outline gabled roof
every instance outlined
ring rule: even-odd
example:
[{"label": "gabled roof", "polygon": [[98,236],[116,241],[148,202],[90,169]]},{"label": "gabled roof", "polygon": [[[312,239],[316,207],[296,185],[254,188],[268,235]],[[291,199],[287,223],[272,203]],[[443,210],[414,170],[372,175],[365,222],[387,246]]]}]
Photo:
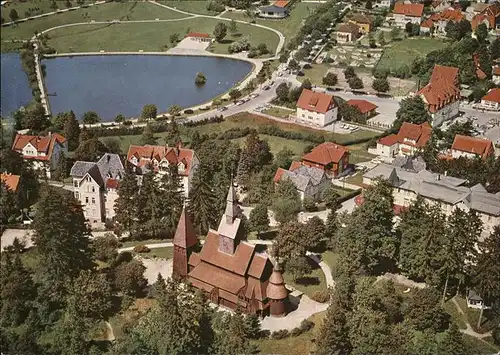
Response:
[{"label": "gabled roof", "polygon": [[485,158],[493,152],[494,152],[493,145],[492,141],[485,139],[466,136],[456,134],[451,149],[469,153],[476,154],[484,158]]},{"label": "gabled roof", "polygon": [[145,146],[130,145],[127,156],[127,160],[131,163],[134,156],[137,161],[135,165],[141,167],[148,165],[154,160],[158,163],[165,159],[168,163],[177,165],[181,163],[185,165],[185,171],[179,171],[179,175],[188,176],[191,168],[192,168],[192,162],[195,156],[194,150],[183,148],[179,145],[177,147],[173,147],[154,145],[143,145]]},{"label": "gabled roof", "polygon": [[197,244],[198,242],[197,236],[195,230],[189,217],[186,212],[185,205],[182,211],[173,240],[173,244],[180,247],[185,249],[193,246]]},{"label": "gabled roof", "polygon": [[417,95],[422,95],[429,106],[429,111],[434,112],[438,111],[443,106],[449,103],[457,100],[460,94],[460,90],[457,84],[458,82],[458,68],[438,65],[435,65],[429,83],[417,92]]},{"label": "gabled roof", "polygon": [[273,5],[277,7],[280,7],[284,8],[288,6],[290,2],[291,1],[283,0],[279,0],[273,3]]},{"label": "gabled roof", "polygon": [[423,15],[424,5],[422,4],[408,4],[401,2],[397,2],[394,7],[393,13],[408,16],[416,17],[420,17]]},{"label": "gabled roof", "polygon": [[[432,129],[428,122],[423,123],[419,125],[410,123],[408,122],[404,122],[399,131],[398,134],[393,134],[379,139],[377,143],[388,146],[398,143],[404,144],[416,147],[422,147],[426,144],[430,137],[432,133]],[[409,142],[407,140],[415,141],[415,143]]]},{"label": "gabled roof", "polygon": [[347,104],[358,108],[361,113],[364,114],[368,113],[378,108],[378,106],[366,100],[356,99],[352,99],[347,101]]},{"label": "gabled roof", "polygon": [[7,188],[14,192],[17,192],[18,187],[20,179],[20,176],[6,173],[1,173],[0,176],[0,180],[4,182],[6,184]]},{"label": "gabled roof", "polygon": [[436,21],[443,21],[447,22],[450,21],[455,22],[459,22],[465,19],[465,15],[460,10],[456,9],[446,9],[442,11],[442,12],[434,14],[430,17],[431,20]]},{"label": "gabled roof", "polygon": [[500,103],[500,88],[492,88],[494,89],[490,89],[488,93],[484,96],[483,95],[482,100],[487,101],[493,102]]},{"label": "gabled roof", "polygon": [[26,146],[26,145],[30,144],[36,149],[38,153],[45,153],[45,156],[22,156],[25,158],[32,158],[38,160],[49,160],[52,154],[53,149],[55,144],[63,145],[66,141],[65,137],[57,133],[50,133],[46,136],[38,136],[26,135],[17,133],[13,143],[12,150],[21,152]]},{"label": "gabled roof", "polygon": [[357,35],[359,32],[359,27],[355,24],[351,22],[347,23],[342,23],[338,26],[337,31],[339,33],[349,33],[353,35]]},{"label": "gabled roof", "polygon": [[354,14],[350,20],[355,22],[357,23],[366,24],[370,24],[370,26],[373,22],[372,18],[364,14],[358,13],[359,14]]},{"label": "gabled roof", "polygon": [[314,167],[303,165],[299,162],[292,162],[289,170],[278,168],[273,180],[276,184],[279,180],[288,179],[295,185],[298,190],[302,192],[306,190],[308,186],[315,186],[321,183],[326,177],[324,170]]},{"label": "gabled roof", "polygon": [[98,163],[82,161],[76,161],[71,169],[70,174],[73,178],[83,178],[88,172],[96,182],[102,187],[106,187],[115,189],[118,187],[119,181],[124,175],[125,173],[124,167],[118,154],[106,153],[99,159]]},{"label": "gabled roof", "polygon": [[426,19],[420,24],[420,27],[429,28],[433,27],[434,23],[433,22],[430,18]]},{"label": "gabled roof", "polygon": [[190,32],[184,37],[199,38],[210,38],[210,35],[207,33],[194,32]]},{"label": "gabled roof", "polygon": [[331,142],[326,142],[317,146],[309,153],[303,156],[301,160],[305,160],[322,165],[327,165],[331,163],[338,164],[345,155],[349,153],[347,148],[338,144]]},{"label": "gabled roof", "polygon": [[306,110],[321,113],[325,113],[332,109],[335,105],[334,97],[324,93],[315,92],[304,88],[297,103],[297,107]]},{"label": "gabled roof", "polygon": [[444,80],[451,83],[455,83],[458,79],[459,68],[447,66],[438,65],[436,64],[433,69],[433,71],[431,75],[430,81],[443,80]]}]

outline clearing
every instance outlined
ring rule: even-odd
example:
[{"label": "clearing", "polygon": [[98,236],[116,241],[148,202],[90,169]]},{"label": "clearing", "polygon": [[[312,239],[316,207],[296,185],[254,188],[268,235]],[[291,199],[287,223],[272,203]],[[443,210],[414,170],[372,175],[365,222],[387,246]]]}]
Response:
[{"label": "clearing", "polygon": [[183,11],[197,14],[208,15],[216,15],[220,12],[207,11],[207,6],[210,1],[200,0],[196,1],[188,0],[180,0],[176,1],[162,0],[157,0],[157,2],[177,9]]}]

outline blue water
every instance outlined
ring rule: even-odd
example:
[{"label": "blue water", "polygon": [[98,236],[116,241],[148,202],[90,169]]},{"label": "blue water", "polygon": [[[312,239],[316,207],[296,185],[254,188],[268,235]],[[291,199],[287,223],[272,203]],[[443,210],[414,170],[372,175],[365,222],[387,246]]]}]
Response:
[{"label": "blue water", "polygon": [[[121,113],[127,117],[139,117],[144,104],[155,104],[160,112],[166,112],[171,105],[176,104],[184,108],[203,103],[228,90],[241,80],[251,71],[252,67],[249,62],[211,57],[171,56],[120,55],[113,56],[61,57],[42,61],[46,66],[46,84],[49,94],[57,94],[49,97],[53,115],[65,111],[73,110],[79,119],[87,111],[96,111],[104,121],[113,120],[116,115]],[[193,83],[197,72],[203,72],[207,79],[207,83],[199,88]]]},{"label": "blue water", "polygon": [[32,92],[30,88],[28,79],[22,68],[21,64],[20,55],[16,53],[5,53],[0,55],[0,73],[1,77],[0,96],[0,112],[2,116],[9,116],[12,112],[17,110],[19,107],[27,105],[32,100]]}]

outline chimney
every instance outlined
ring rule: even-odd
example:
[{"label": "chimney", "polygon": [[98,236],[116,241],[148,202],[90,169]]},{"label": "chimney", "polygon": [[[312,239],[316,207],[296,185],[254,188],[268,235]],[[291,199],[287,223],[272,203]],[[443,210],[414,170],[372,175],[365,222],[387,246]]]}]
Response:
[{"label": "chimney", "polygon": [[436,181],[440,181],[441,180],[441,176],[439,173],[436,177]]},{"label": "chimney", "polygon": [[108,154],[107,155],[107,163],[111,162],[110,161],[111,156]]}]

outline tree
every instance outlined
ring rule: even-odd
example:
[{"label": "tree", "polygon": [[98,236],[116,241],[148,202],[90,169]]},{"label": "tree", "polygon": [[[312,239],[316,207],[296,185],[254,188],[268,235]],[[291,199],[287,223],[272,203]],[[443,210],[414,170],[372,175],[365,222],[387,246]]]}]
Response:
[{"label": "tree", "polygon": [[255,314],[250,314],[246,315],[244,320],[245,328],[245,332],[248,338],[253,339],[258,339],[261,331],[261,326],[259,317]]},{"label": "tree", "polygon": [[199,72],[196,75],[195,80],[195,84],[197,85],[201,85],[205,84],[207,80],[203,73]]},{"label": "tree", "polygon": [[228,29],[232,34],[233,32],[233,34],[238,32],[238,28],[237,23],[233,20],[231,20],[229,26],[228,25]]},{"label": "tree", "polygon": [[384,46],[386,44],[385,33],[384,31],[380,31],[377,37],[377,40],[380,46]]},{"label": "tree", "polygon": [[372,8],[372,2],[371,0],[367,0],[365,4],[365,8],[369,10],[373,9]]},{"label": "tree", "polygon": [[299,64],[296,60],[292,58],[288,63],[288,69],[292,71],[292,72],[296,72],[300,70],[301,68]]},{"label": "tree", "polygon": [[117,257],[118,253],[117,251],[119,244],[117,237],[111,233],[106,233],[102,236],[99,236],[92,239],[91,244],[91,248],[95,259],[100,261],[107,262],[113,261]]},{"label": "tree", "polygon": [[284,262],[285,266],[287,261],[295,257],[305,256],[307,250],[305,246],[302,242],[302,228],[301,224],[296,221],[292,221],[287,223],[283,225],[279,231],[278,235],[273,243],[272,255],[279,259],[277,260],[280,262]]},{"label": "tree", "polygon": [[89,236],[90,232],[87,226],[81,205],[69,192],[47,186],[41,194],[36,214],[32,225],[34,231],[33,240],[42,261],[37,268],[39,279],[43,280],[42,287],[43,292],[50,294],[52,299],[61,302],[65,297],[69,283],[76,278],[82,270],[89,270],[93,265],[89,243]]},{"label": "tree", "polygon": [[269,223],[268,210],[266,205],[262,204],[258,204],[250,213],[249,221],[251,230],[257,232],[257,238],[263,232],[269,230]]},{"label": "tree", "polygon": [[81,142],[78,147],[75,151],[73,156],[74,160],[87,161],[95,161],[99,159],[103,154],[108,152],[108,148],[97,138],[94,137],[88,140]]},{"label": "tree", "polygon": [[221,42],[223,40],[227,33],[227,26],[222,22],[218,22],[215,27],[214,30],[213,34],[217,42]]},{"label": "tree", "polygon": [[491,58],[494,60],[500,58],[500,39],[498,38],[495,39],[495,40],[491,42],[490,47]]},{"label": "tree", "polygon": [[128,162],[125,166],[125,173],[117,189],[118,198],[116,199],[114,208],[115,210],[115,217],[117,225],[119,226],[120,232],[131,232],[133,227],[136,214],[135,200],[137,196],[138,192],[137,179],[132,170],[132,168]]},{"label": "tree", "polygon": [[336,74],[331,72],[328,72],[325,77],[322,78],[322,83],[328,86],[335,86],[337,83],[338,82],[338,78]]},{"label": "tree", "polygon": [[62,181],[68,177],[69,175],[69,170],[70,168],[68,160],[65,155],[62,151],[59,156],[55,171],[54,170],[53,179],[58,181]]},{"label": "tree", "polygon": [[390,34],[391,40],[394,41],[400,38],[401,34],[401,30],[400,28],[396,26],[391,29]]},{"label": "tree", "polygon": [[348,81],[349,87],[354,90],[358,89],[362,89],[363,87],[363,83],[361,79],[359,77],[355,76],[353,77],[351,77]]},{"label": "tree", "polygon": [[348,66],[343,72],[344,76],[347,81],[353,77],[357,76],[356,75],[356,74],[353,67],[352,66]]},{"label": "tree", "polygon": [[234,88],[229,91],[229,95],[232,101],[236,100],[242,96],[242,95],[239,89]]},{"label": "tree", "polygon": [[314,216],[309,219],[303,227],[302,233],[303,239],[303,243],[308,250],[316,249],[324,238],[325,236],[325,225],[323,221],[318,216]]},{"label": "tree", "polygon": [[44,107],[40,103],[36,103],[34,108],[25,111],[22,124],[23,128],[27,128],[35,132],[40,132],[49,126],[50,122],[47,118]]},{"label": "tree", "polygon": [[338,210],[342,205],[340,201],[338,200],[342,197],[337,193],[337,191],[333,185],[331,185],[326,189],[324,190],[322,198],[325,203],[325,206],[329,209],[330,209],[334,212]]},{"label": "tree", "polygon": [[289,148],[285,146],[276,154],[275,159],[275,164],[279,167],[280,167],[284,169],[288,169],[290,166],[292,162],[293,153]]},{"label": "tree", "polygon": [[180,113],[182,109],[179,105],[173,104],[175,105],[171,105],[168,109],[168,112],[169,114],[172,118],[178,116]]},{"label": "tree", "polygon": [[97,113],[93,111],[88,111],[84,113],[82,117],[82,122],[85,124],[95,124],[100,122],[101,120],[101,119]]},{"label": "tree", "polygon": [[141,118],[142,120],[146,120],[155,119],[157,115],[157,109],[156,105],[152,104],[146,104],[145,106],[144,104],[141,114]]},{"label": "tree", "polygon": [[179,33],[175,32],[176,33],[172,33],[169,37],[169,40],[171,44],[177,44],[175,43],[179,42],[180,37]]},{"label": "tree", "polygon": [[404,122],[419,124],[426,122],[430,122],[431,118],[426,108],[425,104],[420,96],[415,96],[406,98],[401,101],[400,106],[396,114],[396,119],[393,124],[393,129],[398,130]]},{"label": "tree", "polygon": [[[474,269],[474,289],[483,299],[486,304],[492,304],[496,299],[497,303],[500,298],[500,285],[498,281],[500,277],[500,270],[498,266],[498,261],[500,257],[500,226],[495,226],[493,232],[481,243],[479,243],[479,251],[477,259],[477,263]],[[481,309],[481,313],[478,322],[478,327],[480,327],[482,318],[482,313],[483,309]]]},{"label": "tree", "polygon": [[390,90],[390,86],[388,80],[386,79],[374,79],[373,83],[372,84],[372,88],[378,92],[386,92]]},{"label": "tree", "polygon": [[261,43],[257,45],[257,50],[259,54],[260,55],[264,55],[269,53],[269,49],[268,49],[266,44],[265,43]]},{"label": "tree", "polygon": [[[175,165],[170,165],[168,173],[163,176],[161,182],[161,192],[160,196],[157,196],[159,209],[158,214],[163,217],[163,228],[167,230],[168,235],[174,235],[184,204],[184,195],[182,182],[178,172],[178,167]],[[153,226],[156,226],[162,222],[153,220],[152,222]]]},{"label": "tree", "polygon": [[441,339],[438,344],[438,353],[445,355],[471,355],[472,353],[470,346],[466,343],[460,330],[455,322],[451,322],[449,327]]},{"label": "tree", "polygon": [[19,18],[19,16],[16,10],[15,9],[11,9],[9,14],[10,20],[14,22],[18,20]]},{"label": "tree", "polygon": [[122,114],[120,113],[115,117],[114,121],[117,123],[122,123],[126,121],[126,117]]},{"label": "tree", "polygon": [[17,202],[16,194],[9,188],[3,180],[0,180],[0,184],[1,190],[0,200],[2,208],[0,210],[0,225],[5,226],[9,223],[14,222],[15,218],[19,216],[20,212]]},{"label": "tree", "polygon": [[219,217],[216,210],[213,207],[215,203],[216,197],[211,186],[209,184],[209,177],[211,174],[207,167],[202,163],[194,175],[189,197],[188,210],[198,234],[204,235],[208,232],[209,228],[214,228]]},{"label": "tree", "polygon": [[284,102],[288,101],[289,90],[290,88],[288,83],[282,82],[284,83],[279,84],[275,91],[276,93],[277,98],[280,102]]},{"label": "tree", "polygon": [[421,289],[416,289],[413,291],[413,297],[409,300],[407,308],[404,315],[406,321],[418,331],[422,331],[428,329],[438,332],[444,329],[448,326],[448,321],[449,317],[439,303],[439,293],[434,288],[428,287]]},{"label": "tree", "polygon": [[298,279],[304,277],[312,272],[312,268],[308,261],[307,256],[294,256],[289,259],[286,263],[286,269],[292,276],[295,283]]},{"label": "tree", "polygon": [[225,331],[222,331],[218,338],[216,355],[233,354],[250,355],[256,350],[251,346],[247,337],[247,326],[241,313],[238,311],[233,315],[231,315],[227,324]]},{"label": "tree", "polygon": [[144,290],[147,285],[147,281],[144,277],[145,268],[141,262],[136,260],[131,261],[122,263],[117,266],[114,271],[113,277],[113,281],[115,289],[119,290],[124,294],[132,296],[137,296],[141,294]]},{"label": "tree", "polygon": [[311,90],[312,88],[312,84],[311,82],[307,77],[302,83],[300,87],[302,89],[300,90],[305,89]]},{"label": "tree", "polygon": [[122,152],[120,142],[117,138],[112,137],[108,137],[104,139],[104,144],[106,147],[108,152],[110,153],[117,154],[121,154]]},{"label": "tree", "polygon": [[413,23],[411,22],[407,22],[405,26],[405,32],[409,35],[411,36],[413,31]]},{"label": "tree", "polygon": [[298,213],[300,211],[301,205],[300,197],[298,193],[294,184],[288,179],[280,180],[276,185],[274,201],[271,208],[275,215],[275,219],[281,224],[283,224],[290,221],[295,220]]},{"label": "tree", "polygon": [[477,39],[480,43],[484,43],[488,36],[488,31],[487,26],[483,23],[482,23],[477,26],[475,31],[475,35]]},{"label": "tree", "polygon": [[64,135],[68,142],[68,150],[71,151],[75,150],[78,146],[79,142],[80,131],[80,127],[75,115],[71,110],[64,124]]},{"label": "tree", "polygon": [[151,127],[148,123],[144,128],[143,132],[140,139],[140,144],[143,145],[156,145],[157,143],[157,138],[155,137]]}]

